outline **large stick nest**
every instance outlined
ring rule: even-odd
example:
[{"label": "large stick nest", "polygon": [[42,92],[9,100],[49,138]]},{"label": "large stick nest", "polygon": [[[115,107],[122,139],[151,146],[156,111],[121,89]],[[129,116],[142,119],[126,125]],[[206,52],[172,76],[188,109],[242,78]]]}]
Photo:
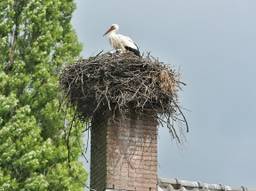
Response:
[{"label": "large stick nest", "polygon": [[79,60],[75,64],[67,66],[63,71],[60,77],[60,83],[70,103],[76,107],[80,114],[86,118],[93,118],[98,113],[113,113],[126,114],[131,111],[139,114],[152,113],[152,112],[144,112],[150,110],[158,116],[159,122],[165,123],[174,137],[179,138],[175,121],[188,131],[188,125],[178,103],[178,92],[184,84],[180,82],[179,75],[167,65],[165,65],[149,55],[138,57],[131,53],[119,54],[113,54],[105,53],[86,59]]}]

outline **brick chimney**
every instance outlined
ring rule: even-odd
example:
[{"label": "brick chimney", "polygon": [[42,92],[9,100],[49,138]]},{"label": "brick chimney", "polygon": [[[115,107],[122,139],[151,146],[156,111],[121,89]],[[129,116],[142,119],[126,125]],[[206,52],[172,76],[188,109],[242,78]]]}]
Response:
[{"label": "brick chimney", "polygon": [[113,119],[112,117],[95,117],[92,123],[91,136],[91,181],[90,179],[91,188],[100,191],[104,191],[108,189],[127,191],[157,191],[157,120],[151,115],[136,116],[132,111],[129,116],[124,117],[118,116]]}]

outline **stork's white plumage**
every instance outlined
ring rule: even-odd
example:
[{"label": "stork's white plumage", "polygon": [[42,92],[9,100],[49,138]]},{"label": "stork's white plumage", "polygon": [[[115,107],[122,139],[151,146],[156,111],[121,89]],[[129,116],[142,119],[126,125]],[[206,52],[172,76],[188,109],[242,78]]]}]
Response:
[{"label": "stork's white plumage", "polygon": [[119,34],[117,34],[118,29],[119,31],[119,26],[116,24],[112,24],[105,34],[104,33],[104,37],[106,34],[112,47],[116,50],[122,53],[127,52],[125,51],[130,51],[134,53],[135,55],[140,56],[140,52],[138,47],[136,44],[130,37]]}]

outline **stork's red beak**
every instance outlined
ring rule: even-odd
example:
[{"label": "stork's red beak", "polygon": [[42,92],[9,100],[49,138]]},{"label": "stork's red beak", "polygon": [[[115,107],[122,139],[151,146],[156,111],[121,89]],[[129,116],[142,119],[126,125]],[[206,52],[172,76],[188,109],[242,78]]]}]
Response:
[{"label": "stork's red beak", "polygon": [[107,34],[113,30],[114,30],[114,27],[112,25],[104,34],[103,36],[107,35]]}]

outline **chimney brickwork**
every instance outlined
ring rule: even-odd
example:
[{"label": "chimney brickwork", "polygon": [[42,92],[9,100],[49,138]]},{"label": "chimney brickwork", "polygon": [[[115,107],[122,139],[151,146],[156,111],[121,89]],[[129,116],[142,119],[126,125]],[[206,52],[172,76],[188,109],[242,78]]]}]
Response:
[{"label": "chimney brickwork", "polygon": [[114,121],[112,118],[107,119],[103,118],[99,119],[92,122],[91,149],[91,188],[100,191],[105,191],[105,189],[110,189],[136,191],[157,191],[157,122],[156,118],[146,115],[142,117],[133,116],[124,118],[120,117],[116,117]]}]

